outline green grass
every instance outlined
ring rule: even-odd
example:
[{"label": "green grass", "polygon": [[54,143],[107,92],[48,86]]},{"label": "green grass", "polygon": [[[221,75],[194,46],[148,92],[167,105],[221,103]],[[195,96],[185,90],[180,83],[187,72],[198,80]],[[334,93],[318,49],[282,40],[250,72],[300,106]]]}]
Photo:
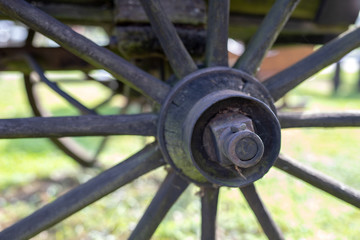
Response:
[{"label": "green grass", "polygon": [[[19,139],[15,140],[0,140],[0,229],[27,215],[65,191],[97,174],[98,170],[85,170],[81,168],[46,139]],[[263,200],[288,239],[358,239],[360,222],[359,210],[316,189],[274,168],[266,176],[255,184]],[[154,195],[166,172],[163,167],[138,179],[70,217],[61,223],[35,237],[35,239],[126,239],[129,235]],[[299,161],[360,190],[360,158],[358,149],[360,140],[360,129],[354,128],[336,129],[294,129],[282,131],[282,152],[291,156]],[[331,75],[323,73],[316,78],[304,83],[287,96],[287,100],[290,105],[305,103],[305,111],[319,111],[360,110],[360,94],[355,92],[356,76],[352,74],[345,74],[346,80],[338,94],[332,95],[330,81]],[[265,239],[261,229],[238,189],[221,188],[218,211],[217,228],[218,239]],[[200,210],[199,189],[195,186],[191,185],[171,210],[155,233],[153,239],[161,240],[170,239],[200,239]],[[0,118],[31,117],[31,110],[28,106],[20,75],[12,76],[0,76]],[[153,140],[138,137],[123,136],[111,138],[104,152],[99,157],[104,166],[112,166],[139,150],[147,142]],[[95,106],[110,93],[106,89],[90,83],[82,85],[70,84],[61,86],[69,91],[80,100],[87,102],[88,106]],[[41,86],[43,103],[56,115],[78,114],[76,110]],[[94,151],[101,138],[80,138],[79,142],[90,151]],[[122,99],[116,99],[101,111],[106,114],[115,113],[117,108],[123,106]]]}]

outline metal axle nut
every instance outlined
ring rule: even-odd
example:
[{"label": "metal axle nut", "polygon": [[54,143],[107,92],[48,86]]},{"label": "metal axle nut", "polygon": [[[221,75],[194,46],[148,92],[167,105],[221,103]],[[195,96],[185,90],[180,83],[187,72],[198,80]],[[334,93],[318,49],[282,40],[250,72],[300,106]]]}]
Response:
[{"label": "metal axle nut", "polygon": [[[223,166],[229,166],[234,165],[243,168],[248,168],[257,164],[262,158],[264,151],[264,145],[260,137],[255,133],[252,120],[248,117],[238,113],[228,112],[229,113],[220,114],[210,122],[209,129],[211,129],[212,135],[211,139],[215,140],[214,143],[215,151],[208,148],[207,151],[213,160],[215,156],[217,162]],[[210,154],[215,152],[216,154]]]},{"label": "metal axle nut", "polygon": [[219,146],[222,153],[235,165],[243,168],[247,168],[253,166],[259,162],[264,152],[264,146],[262,141],[260,137],[255,133],[247,129],[245,130],[240,130],[234,133],[231,128],[230,130],[226,130],[221,134],[219,143],[223,143]]}]

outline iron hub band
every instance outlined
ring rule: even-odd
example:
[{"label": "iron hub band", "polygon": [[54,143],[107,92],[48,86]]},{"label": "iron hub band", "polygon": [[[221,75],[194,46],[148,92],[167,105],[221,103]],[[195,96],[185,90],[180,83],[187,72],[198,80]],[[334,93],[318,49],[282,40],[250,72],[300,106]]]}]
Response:
[{"label": "iron hub band", "polygon": [[[247,185],[261,178],[270,169],[277,157],[280,150],[280,127],[275,113],[275,109],[270,96],[266,89],[255,79],[243,72],[225,67],[215,67],[201,70],[189,75],[183,79],[175,86],[163,105],[160,115],[158,133],[158,139],[163,153],[167,162],[180,174],[191,181],[200,184],[212,184],[236,187]],[[235,129],[241,130],[233,135],[223,136],[227,131],[231,131]],[[245,125],[244,129],[239,128]]]}]

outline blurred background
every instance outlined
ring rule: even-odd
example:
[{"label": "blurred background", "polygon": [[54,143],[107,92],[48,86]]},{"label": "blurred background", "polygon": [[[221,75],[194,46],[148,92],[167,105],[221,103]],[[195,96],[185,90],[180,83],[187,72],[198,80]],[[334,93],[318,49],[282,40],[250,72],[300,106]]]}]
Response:
[{"label": "blurred background", "polygon": [[[100,166],[96,168],[83,168],[70,157],[62,152],[49,139],[32,139],[0,140],[0,230],[37,209],[73,187],[86,181],[108,167],[115,165],[139,150],[147,143],[154,140],[150,138],[129,136],[118,137],[80,137],[71,139],[75,144],[98,160]],[[272,168],[264,178],[255,183],[259,192],[268,208],[288,239],[358,239],[360,222],[359,210],[276,169]],[[125,239],[136,225],[153,196],[166,173],[166,168],[161,168],[136,180],[39,235],[33,239]],[[360,156],[359,152],[360,128],[317,129],[290,129],[282,131],[282,152],[356,189],[360,189]],[[360,50],[355,50],[340,61],[341,65],[330,66],[302,84],[280,101],[277,107],[283,111],[335,112],[339,111],[360,110]],[[113,86],[113,77],[101,70],[86,71],[47,71],[45,75],[75,99],[101,114],[132,114],[152,110],[151,104],[140,98],[129,100],[129,90]],[[265,239],[261,229],[239,190],[228,188],[221,188],[218,213],[218,239]],[[199,188],[190,186],[171,210],[152,239],[200,239],[200,211]],[[29,96],[26,90],[23,73],[11,71],[0,72],[0,118],[21,118],[33,116],[33,110],[29,103]],[[261,68],[258,79],[264,79],[306,56],[319,45],[273,48],[268,54]],[[36,74],[31,73],[31,89],[38,99],[46,116],[66,116],[79,114],[75,108],[40,81]],[[8,20],[0,22],[0,47],[19,46],[25,41],[29,30],[20,24]],[[101,45],[107,45],[110,41],[102,28],[74,26],[76,30]],[[242,43],[229,38],[229,62],[232,63],[242,52],[244,47]],[[33,45],[39,47],[57,47],[56,43],[39,34],[35,34]],[[285,57],[290,55],[295,58],[290,61]]]}]

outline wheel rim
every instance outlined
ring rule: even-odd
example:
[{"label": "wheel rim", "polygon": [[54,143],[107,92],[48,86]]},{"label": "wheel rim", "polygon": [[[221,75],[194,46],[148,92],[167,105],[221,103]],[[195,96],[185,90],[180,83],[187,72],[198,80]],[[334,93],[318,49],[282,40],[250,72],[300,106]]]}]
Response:
[{"label": "wheel rim", "polygon": [[[70,192],[14,225],[3,231],[0,236],[9,239],[15,239],[28,238],[53,225],[79,210],[143,174],[166,163],[162,161],[159,147],[155,144],[147,147],[142,151],[120,164],[106,171],[92,180],[74,189]],[[18,0],[10,2],[0,0],[0,9],[4,12],[27,23],[36,30],[44,33],[90,62],[108,70],[118,77],[125,78],[125,82],[157,102],[164,104],[165,99],[169,92],[169,86],[134,67],[108,52],[101,50],[55,21],[54,25],[70,35],[66,37],[59,36],[40,22],[50,18],[25,2]],[[341,57],[351,50],[360,45],[360,29],[358,28],[349,32],[340,39],[334,40],[306,59],[284,71],[265,81],[264,84],[274,99],[277,100],[308,77]],[[254,74],[266,52],[271,46],[296,5],[298,1],[284,0],[278,0],[259,29],[246,53],[239,60],[234,66],[250,74]],[[143,6],[170,62],[177,77],[181,79],[196,71],[197,67],[177,36],[175,29],[168,20],[165,13],[158,1],[142,1]],[[170,208],[190,183],[171,170],[129,239],[150,238]],[[279,168],[355,206],[360,208],[360,196],[358,192],[306,168],[281,155],[275,165]],[[209,10],[209,24],[218,14],[218,20],[213,29],[209,29],[209,36],[207,44],[207,66],[223,66],[226,58],[217,58],[217,56],[226,56],[226,50],[227,28],[229,1],[210,1]],[[271,239],[279,239],[283,238],[282,234],[259,197],[253,184],[240,188],[256,216],[266,235]],[[202,239],[215,239],[215,232],[216,210],[218,191],[217,187],[206,186],[202,201]],[[350,115],[352,121],[348,122],[344,116],[340,116],[341,120],[338,126],[360,126],[360,114]],[[71,203],[68,208],[52,214],[51,210],[68,205],[71,199],[81,193],[78,203]],[[23,9],[30,9],[39,14],[35,19]],[[86,48],[90,46],[93,52],[88,53],[76,41],[83,43]],[[258,41],[264,35],[270,35],[270,41]],[[275,19],[275,28],[268,26],[269,19]],[[222,38],[213,37],[218,31],[222,32]],[[105,189],[96,193],[94,186]],[[286,122],[288,118],[281,116],[280,122]],[[315,123],[311,120],[304,125],[310,126]],[[147,89],[148,85],[154,85],[153,89]],[[335,47],[336,51],[332,52],[327,51]],[[31,223],[38,219],[36,226]],[[125,123],[131,125],[132,119]],[[43,217],[45,213],[49,213],[47,217]],[[11,131],[8,136],[13,137]],[[298,72],[299,67],[303,72]],[[73,36],[77,39],[72,41]]]}]

